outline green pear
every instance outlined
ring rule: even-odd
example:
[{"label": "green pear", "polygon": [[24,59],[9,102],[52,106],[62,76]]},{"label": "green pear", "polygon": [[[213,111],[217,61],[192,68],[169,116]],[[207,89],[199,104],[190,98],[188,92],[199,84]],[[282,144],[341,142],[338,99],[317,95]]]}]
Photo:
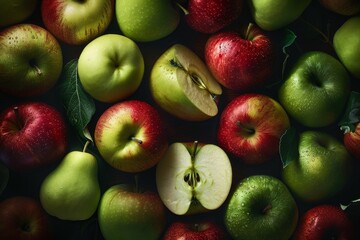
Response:
[{"label": "green pear", "polygon": [[101,193],[98,178],[98,167],[96,158],[91,154],[84,151],[73,151],[68,153],[58,166],[43,180],[40,190],[40,200],[43,207],[47,212],[49,214],[63,220],[71,220],[75,221],[80,220],[85,220],[91,217],[96,211],[100,198]]},{"label": "green pear", "polygon": [[172,33],[177,27],[180,21],[180,16],[179,11],[174,4],[172,0],[117,0],[115,7],[117,22],[123,34],[128,37],[136,41],[143,42],[158,40]]}]

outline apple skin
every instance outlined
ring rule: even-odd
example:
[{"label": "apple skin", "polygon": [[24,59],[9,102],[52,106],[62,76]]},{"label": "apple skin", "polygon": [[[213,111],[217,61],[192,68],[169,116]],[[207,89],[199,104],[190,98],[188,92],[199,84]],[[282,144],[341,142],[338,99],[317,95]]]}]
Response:
[{"label": "apple skin", "polygon": [[43,23],[48,30],[61,41],[71,45],[79,45],[84,44],[102,34],[107,28],[109,26],[114,14],[114,0],[88,0],[84,1],[64,0],[43,0],[41,3],[41,12]]},{"label": "apple skin", "polygon": [[54,107],[48,104],[41,102],[24,102],[7,108],[2,111],[0,115],[0,158],[9,169],[17,171],[26,171],[48,165],[58,161],[65,155],[68,144],[68,135],[66,122],[60,112]]},{"label": "apple skin", "polygon": [[343,139],[343,143],[348,152],[354,156],[355,158],[360,159],[360,147],[359,149],[360,143],[360,123],[358,123],[357,122],[356,127],[354,132],[350,131],[344,133]]},{"label": "apple skin", "polygon": [[294,240],[312,240],[327,239],[350,240],[355,240],[353,224],[347,215],[340,207],[328,204],[322,204],[313,207],[306,211],[299,221],[299,223],[295,234],[294,235]]},{"label": "apple skin", "polygon": [[219,121],[217,133],[217,138],[219,146],[236,157],[248,164],[259,164],[267,161],[278,154],[279,140],[284,133],[290,126],[290,122],[286,112],[277,101],[265,95],[253,93],[247,93],[238,96],[234,99],[224,108]]},{"label": "apple skin", "polygon": [[355,15],[360,12],[360,1],[356,0],[318,0],[318,1],[322,6],[328,10],[341,15],[350,16]]},{"label": "apple skin", "polygon": [[51,89],[57,81],[61,73],[62,69],[63,59],[62,50],[56,38],[49,32],[45,29],[37,25],[24,23],[10,26],[0,31],[0,91],[8,95],[19,97],[29,97],[41,95]]},{"label": "apple skin", "polygon": [[229,89],[243,92],[250,91],[263,86],[268,81],[272,74],[277,60],[276,56],[275,47],[268,35],[257,26],[250,23],[247,29],[240,32],[229,31],[213,34],[206,43],[205,48],[205,61],[209,69],[220,84]]},{"label": "apple skin", "polygon": [[[113,167],[119,170],[127,172],[139,172],[144,171],[156,165],[165,152],[168,146],[167,137],[164,123],[158,111],[152,106],[144,101],[136,100],[128,100],[114,104],[102,113],[96,124],[94,137],[96,145],[100,153],[106,162]],[[132,136],[135,140],[131,140]]]},{"label": "apple skin", "polygon": [[243,8],[243,0],[188,0],[187,11],[188,12],[185,16],[185,19],[188,25],[193,29],[199,32],[204,33],[214,33],[222,29],[230,24],[237,19],[240,15]]},{"label": "apple skin", "polygon": [[0,15],[0,28],[8,26],[19,23],[25,20],[31,16],[35,10],[38,0],[4,0],[1,2]]},{"label": "apple skin", "polygon": [[101,232],[105,239],[109,240],[116,239],[150,239],[159,239],[165,229],[166,223],[166,209],[157,193],[148,191],[142,192],[137,191],[134,187],[121,184],[115,185],[106,190],[101,199],[98,209],[98,220]]},{"label": "apple skin", "polygon": [[49,240],[54,238],[51,233],[51,226],[46,214],[38,201],[30,197],[22,196],[15,196],[2,200],[0,203],[0,239],[32,240]]}]

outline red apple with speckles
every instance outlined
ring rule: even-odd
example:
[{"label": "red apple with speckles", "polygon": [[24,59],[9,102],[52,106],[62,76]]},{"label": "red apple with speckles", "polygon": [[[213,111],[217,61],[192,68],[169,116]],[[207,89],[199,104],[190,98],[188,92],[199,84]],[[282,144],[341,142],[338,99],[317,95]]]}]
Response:
[{"label": "red apple with speckles", "polygon": [[360,123],[357,123],[355,130],[356,131],[348,131],[344,133],[343,140],[344,145],[348,151],[350,153],[355,157],[358,159],[360,159]]},{"label": "red apple with speckles", "polygon": [[268,82],[272,75],[276,66],[276,53],[274,45],[271,38],[255,24],[250,23],[245,31],[241,32],[228,31],[215,34],[210,37],[206,43],[205,48],[205,60],[209,69],[220,84],[229,89],[242,92],[249,91],[262,86]]}]

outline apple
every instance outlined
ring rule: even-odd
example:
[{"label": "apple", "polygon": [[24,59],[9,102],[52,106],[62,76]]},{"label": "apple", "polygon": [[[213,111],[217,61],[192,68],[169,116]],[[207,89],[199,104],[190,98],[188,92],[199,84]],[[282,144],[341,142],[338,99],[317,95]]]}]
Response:
[{"label": "apple", "polygon": [[53,239],[51,232],[51,226],[46,214],[41,207],[38,201],[30,197],[22,196],[15,196],[9,198],[3,199],[0,203],[0,239],[32,240]]},{"label": "apple", "polygon": [[268,82],[274,71],[277,58],[274,45],[271,38],[264,31],[254,24],[250,23],[247,28],[247,29],[240,32],[230,31],[224,31],[211,36],[206,43],[205,48],[205,61],[209,69],[218,82],[228,89],[245,92],[261,87]]},{"label": "apple", "polygon": [[[333,37],[333,43],[334,49],[336,53],[340,60],[353,77],[360,79],[360,68],[359,64],[360,60],[360,42],[359,38],[360,32],[360,16],[353,16],[344,22],[336,31]],[[358,5],[360,6],[360,2]]]},{"label": "apple", "polygon": [[114,14],[114,0],[41,0],[41,14],[44,25],[51,33],[64,43],[74,45],[79,45],[84,44],[104,33],[111,22]]},{"label": "apple", "polygon": [[290,122],[286,112],[283,108],[277,101],[266,95],[254,93],[246,93],[240,95],[235,98],[223,109],[218,125],[217,134],[217,138],[219,146],[229,153],[238,158],[247,164],[258,164],[266,162],[278,154],[280,138],[290,126]]},{"label": "apple", "polygon": [[214,33],[222,29],[230,24],[236,20],[240,15],[243,8],[243,0],[190,0],[187,5],[185,19],[187,24],[193,29],[199,32],[204,33]]},{"label": "apple", "polygon": [[116,169],[126,172],[139,172],[144,171],[156,165],[160,160],[164,154],[168,146],[167,137],[164,123],[158,111],[152,105],[140,100],[127,100],[112,105],[101,114],[96,124],[94,138],[96,147],[101,155],[107,163]]},{"label": "apple", "polygon": [[358,159],[360,159],[360,147],[359,149],[360,143],[360,123],[357,123],[356,126],[355,131],[345,131],[344,134],[343,139],[343,143],[345,147],[348,151],[353,156]]},{"label": "apple", "polygon": [[164,240],[185,239],[192,239],[197,240],[195,239],[212,240],[225,240],[227,235],[225,229],[221,225],[216,222],[212,220],[203,220],[201,221],[176,221],[171,223],[168,227],[162,239]]},{"label": "apple", "polygon": [[280,180],[272,176],[266,175],[252,175],[240,181],[231,197],[225,212],[225,217],[224,222],[227,230],[233,239],[250,239],[255,240],[259,239],[276,240],[289,240],[296,228],[298,220],[298,207],[292,195],[284,183]]},{"label": "apple", "polygon": [[130,96],[137,90],[141,83],[144,72],[144,61],[142,53],[136,43],[130,39],[124,36],[116,34],[105,34],[93,40],[85,46],[80,55],[78,61],[78,71],[79,79],[86,92],[90,94],[94,99],[104,102],[114,102],[122,100]]},{"label": "apple", "polygon": [[25,20],[31,16],[34,12],[37,5],[38,0],[4,0],[1,2],[0,15],[0,28],[8,26],[19,23]]},{"label": "apple", "polygon": [[48,165],[58,161],[64,156],[67,149],[68,142],[67,135],[67,126],[60,112],[53,106],[43,102],[24,102],[5,108],[0,114],[0,158],[3,162],[10,170],[25,171]]},{"label": "apple", "polygon": [[355,240],[354,229],[353,224],[350,220],[346,213],[340,207],[328,204],[321,204],[313,207],[306,211],[301,218],[295,234],[294,235],[294,240],[301,240],[305,239],[309,240],[328,239],[338,239]]},{"label": "apple", "polygon": [[101,198],[98,210],[98,221],[101,232],[104,238],[108,240],[117,239],[127,239],[131,240],[136,239],[159,239],[165,229],[166,223],[166,209],[156,192],[146,191],[139,191],[133,186],[121,184],[117,184],[107,189],[103,194]]},{"label": "apple", "polygon": [[291,117],[304,126],[313,128],[329,126],[337,121],[343,112],[350,94],[351,86],[349,75],[343,65],[334,57],[324,52],[315,51],[311,51],[300,56],[292,67],[288,75],[282,84],[279,89],[279,101]]},{"label": "apple", "polygon": [[355,14],[360,13],[360,1],[356,0],[318,0],[319,3],[326,9],[338,14],[348,16],[357,15]]},{"label": "apple", "polygon": [[218,209],[224,202],[229,194],[232,182],[232,169],[230,161],[226,153],[221,148],[213,144],[198,143],[196,140],[194,143],[183,143],[177,142],[171,144],[163,157],[156,166],[156,184],[159,195],[166,207],[173,213],[177,215],[192,214]]},{"label": "apple", "polygon": [[187,47],[181,44],[175,44],[169,48],[157,59],[152,68],[150,76],[149,88],[153,99],[163,110],[178,118],[189,121],[203,121],[211,118],[217,115],[218,111],[217,98],[221,95],[222,91],[221,86],[212,75],[205,64],[200,57]]},{"label": "apple", "polygon": [[31,97],[40,95],[50,90],[55,84],[60,76],[62,69],[63,59],[62,50],[56,38],[45,29],[37,25],[36,24],[16,24],[1,30],[0,33],[0,91],[8,95],[19,97]]},{"label": "apple", "polygon": [[352,165],[352,158],[342,143],[333,136],[325,132],[317,130],[307,130],[299,134],[298,153],[298,158],[288,159],[288,163],[286,167],[282,168],[282,176],[283,180],[297,197],[303,201],[308,202],[317,202],[327,200],[339,193],[345,186],[350,178]]}]

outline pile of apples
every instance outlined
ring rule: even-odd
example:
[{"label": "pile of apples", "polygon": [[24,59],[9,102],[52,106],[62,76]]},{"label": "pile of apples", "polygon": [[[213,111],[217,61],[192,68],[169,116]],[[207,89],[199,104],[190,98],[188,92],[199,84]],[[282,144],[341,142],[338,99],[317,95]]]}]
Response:
[{"label": "pile of apples", "polygon": [[250,240],[359,239],[360,157],[360,1],[351,0],[79,0],[2,0],[0,10],[0,239],[167,239],[235,239]]}]

